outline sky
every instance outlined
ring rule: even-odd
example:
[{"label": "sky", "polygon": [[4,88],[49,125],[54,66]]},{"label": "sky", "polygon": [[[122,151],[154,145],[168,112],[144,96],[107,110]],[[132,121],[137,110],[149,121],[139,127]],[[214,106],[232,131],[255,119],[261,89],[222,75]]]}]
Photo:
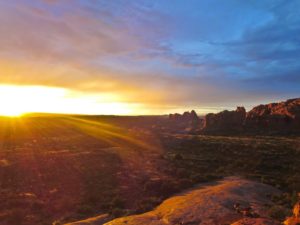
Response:
[{"label": "sky", "polygon": [[248,109],[258,104],[300,97],[300,1],[296,0],[225,0],[171,0],[40,0],[0,1],[0,105],[0,114],[15,114],[32,111],[95,114],[163,114],[194,109],[200,114],[234,108],[243,104]]}]

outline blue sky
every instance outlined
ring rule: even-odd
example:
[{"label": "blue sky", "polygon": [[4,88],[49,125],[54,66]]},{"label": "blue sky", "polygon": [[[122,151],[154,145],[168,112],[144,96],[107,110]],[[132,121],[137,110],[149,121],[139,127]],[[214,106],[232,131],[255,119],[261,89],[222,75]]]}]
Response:
[{"label": "blue sky", "polygon": [[258,1],[250,0],[192,0],[188,1],[176,0],[169,1],[155,0],[100,1],[94,0],[11,0],[0,2],[0,68],[2,72],[0,83],[11,83],[25,85],[43,85],[61,87],[100,95],[111,94],[122,96],[122,102],[140,104],[153,109],[153,113],[163,113],[170,111],[196,108],[201,111],[216,111],[241,105],[248,107],[261,103],[299,97],[300,87],[300,0],[262,0]]}]

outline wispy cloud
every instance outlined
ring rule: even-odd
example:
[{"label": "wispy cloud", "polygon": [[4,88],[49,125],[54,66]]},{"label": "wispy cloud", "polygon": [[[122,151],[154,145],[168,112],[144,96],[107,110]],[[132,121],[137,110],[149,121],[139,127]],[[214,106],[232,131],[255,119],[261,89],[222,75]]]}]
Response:
[{"label": "wispy cloud", "polygon": [[0,2],[0,83],[31,84],[63,87],[69,89],[99,94],[112,93],[122,96],[124,102],[138,103],[158,108],[168,105],[175,108],[228,106],[232,107],[237,104],[251,105],[259,101],[277,100],[286,97],[294,97],[300,92],[300,64],[299,11],[300,3],[296,1],[217,1],[192,1],[188,3],[181,1],[164,2],[160,1],[115,1],[45,0],[41,1],[33,0]]}]

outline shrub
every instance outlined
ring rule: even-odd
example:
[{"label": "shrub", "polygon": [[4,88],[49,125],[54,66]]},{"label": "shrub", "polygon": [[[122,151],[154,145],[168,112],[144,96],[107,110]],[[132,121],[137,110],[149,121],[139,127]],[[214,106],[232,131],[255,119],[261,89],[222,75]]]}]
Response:
[{"label": "shrub", "polygon": [[281,206],[277,205],[273,206],[268,210],[268,212],[269,216],[274,219],[280,221],[282,221],[289,215],[289,211],[285,208]]},{"label": "shrub", "polygon": [[121,200],[121,198],[117,196],[117,197],[114,198],[111,203],[111,207],[112,209],[117,208],[124,208],[124,202],[122,198]]},{"label": "shrub", "polygon": [[113,208],[115,209],[112,209],[110,213],[112,217],[117,218],[115,217],[120,217],[125,214],[125,211],[123,209],[117,208]]}]

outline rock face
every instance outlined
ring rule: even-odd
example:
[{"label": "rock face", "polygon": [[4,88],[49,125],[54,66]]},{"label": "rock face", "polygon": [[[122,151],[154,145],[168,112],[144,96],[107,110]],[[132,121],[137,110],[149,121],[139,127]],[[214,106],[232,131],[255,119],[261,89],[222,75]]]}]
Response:
[{"label": "rock face", "polygon": [[300,98],[296,99],[291,99],[284,102],[276,103],[272,103],[265,105],[260,105],[255,107],[250,111],[247,114],[245,125],[248,129],[258,128],[270,130],[293,130],[300,129]]},{"label": "rock face", "polygon": [[[200,186],[190,191],[173,197],[166,200],[162,204],[152,211],[143,214],[124,217],[116,219],[104,224],[109,225],[179,225],[200,225],[241,224],[245,225],[256,224],[276,225],[280,223],[268,218],[266,205],[273,204],[267,196],[274,194],[279,194],[279,191],[270,186],[236,177],[230,177],[218,182],[208,183]],[[95,221],[89,225],[103,224]],[[249,213],[244,214],[245,210]],[[239,210],[236,209],[238,206]]]},{"label": "rock face", "polygon": [[293,216],[288,218],[287,219],[284,223],[286,225],[299,225],[300,223],[300,202],[298,202],[294,207],[293,212]]},{"label": "rock face", "polygon": [[238,108],[234,111],[230,111],[226,110],[216,114],[211,113],[206,115],[204,121],[204,130],[207,131],[220,131],[225,130],[229,131],[230,130],[242,130],[243,128],[243,124],[246,118],[246,111],[244,107],[236,107]]},{"label": "rock face", "polygon": [[276,103],[272,103],[264,105],[260,105],[255,107],[247,113],[246,112],[244,107],[239,107],[234,111],[228,111],[226,110],[215,114],[211,113],[206,115],[204,121],[204,127],[202,131],[207,132],[228,132],[232,131],[239,132],[245,131],[246,132],[268,132],[277,133],[300,132],[300,98],[295,99],[291,99],[284,102]]}]

